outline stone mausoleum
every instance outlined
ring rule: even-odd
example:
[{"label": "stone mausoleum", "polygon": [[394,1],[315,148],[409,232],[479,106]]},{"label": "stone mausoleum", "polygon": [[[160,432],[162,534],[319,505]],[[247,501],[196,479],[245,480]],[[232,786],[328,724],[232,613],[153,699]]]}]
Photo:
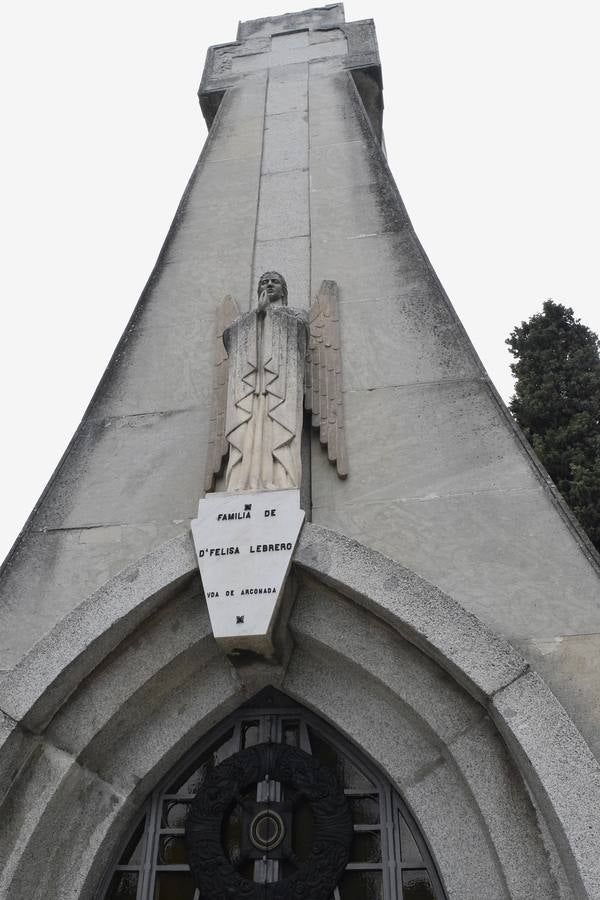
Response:
[{"label": "stone mausoleum", "polygon": [[[8,900],[470,900],[600,898],[600,583],[597,557],[502,404],[416,237],[387,164],[382,131],[382,77],[373,21],[346,22],[342,4],[240,23],[235,41],[209,48],[199,97],[209,134],[146,288],[74,438],[1,571],[0,896]],[[390,115],[399,116],[398,98],[389,97]]]}]

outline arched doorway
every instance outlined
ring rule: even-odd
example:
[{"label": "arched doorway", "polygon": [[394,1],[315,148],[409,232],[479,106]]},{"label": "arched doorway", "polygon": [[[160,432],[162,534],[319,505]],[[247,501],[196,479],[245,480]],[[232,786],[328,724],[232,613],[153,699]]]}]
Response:
[{"label": "arched doorway", "polygon": [[[189,810],[211,771],[225,760],[250,747],[267,744],[283,745],[304,751],[334,772],[345,796],[353,824],[348,863],[332,895],[332,900],[442,900],[445,896],[429,850],[412,816],[391,784],[359,752],[319,718],[275,690],[268,688],[213,730],[152,793],[136,826],[126,841],[116,865],[110,873],[99,896],[105,900],[199,900],[200,895],[189,867],[185,839],[185,827]],[[311,854],[312,824],[309,803],[294,801],[292,784],[259,782],[249,796],[234,800],[223,822],[221,837],[230,864],[248,881],[263,884],[284,879]],[[290,852],[284,857],[267,846],[264,853],[248,852],[258,845],[243,832],[247,825],[240,803],[265,800],[269,795],[278,801],[290,800]]]}]

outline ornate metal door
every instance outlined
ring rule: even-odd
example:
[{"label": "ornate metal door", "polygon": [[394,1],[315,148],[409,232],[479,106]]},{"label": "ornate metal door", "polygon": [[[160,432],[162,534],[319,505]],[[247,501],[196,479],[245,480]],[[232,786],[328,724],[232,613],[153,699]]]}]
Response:
[{"label": "ornate metal door", "polygon": [[223,897],[251,900],[282,900],[289,897],[317,900],[436,900],[445,896],[424,840],[396,792],[371,765],[314,716],[297,706],[276,707],[274,694],[263,696],[260,707],[242,709],[222,725],[155,791],[101,894],[105,900],[216,900]]}]

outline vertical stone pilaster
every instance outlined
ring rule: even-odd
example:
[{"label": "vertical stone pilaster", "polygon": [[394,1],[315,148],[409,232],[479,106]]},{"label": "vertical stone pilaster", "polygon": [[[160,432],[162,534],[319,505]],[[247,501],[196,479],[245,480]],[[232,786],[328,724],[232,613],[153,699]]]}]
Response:
[{"label": "vertical stone pilaster", "polygon": [[[256,240],[253,271],[253,285],[257,282],[261,273],[269,269],[278,269],[286,276],[291,301],[295,306],[307,307],[309,303],[310,246],[308,148],[308,62],[272,67],[269,72]],[[308,31],[297,34],[273,37],[273,45],[292,39],[296,42],[301,38],[308,39]]]}]

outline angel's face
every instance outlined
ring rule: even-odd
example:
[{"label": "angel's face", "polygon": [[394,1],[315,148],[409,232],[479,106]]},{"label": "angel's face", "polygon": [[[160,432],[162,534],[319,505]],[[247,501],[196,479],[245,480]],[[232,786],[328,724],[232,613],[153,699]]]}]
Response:
[{"label": "angel's face", "polygon": [[270,304],[279,303],[285,303],[286,293],[282,277],[277,272],[269,272],[261,276],[258,285],[258,293],[259,297],[265,291]]}]

